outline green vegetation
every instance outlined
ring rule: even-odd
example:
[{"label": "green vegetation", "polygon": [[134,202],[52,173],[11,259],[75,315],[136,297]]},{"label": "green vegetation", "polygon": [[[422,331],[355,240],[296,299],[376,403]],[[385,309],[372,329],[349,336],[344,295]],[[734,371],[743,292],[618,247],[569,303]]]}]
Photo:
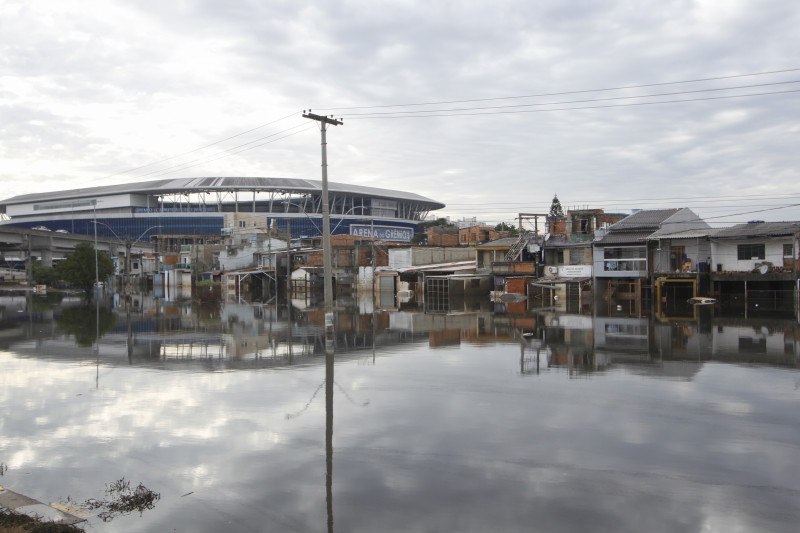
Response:
[{"label": "green vegetation", "polygon": [[513,225],[505,223],[506,222],[501,222],[494,227],[495,231],[502,232],[508,232],[510,237],[515,237],[519,236],[519,232],[518,228]]},{"label": "green vegetation", "polygon": [[[95,267],[95,249],[90,243],[82,242],[77,245],[74,252],[68,255],[64,260],[57,263],[56,270],[61,279],[78,286],[85,290],[87,298],[91,298],[92,288],[96,280]],[[97,253],[97,278],[104,280],[114,272],[114,263],[106,253]]]},{"label": "green vegetation", "polygon": [[554,195],[548,216],[551,218],[559,218],[565,216],[562,205],[561,205],[560,201],[556,195]]},{"label": "green vegetation", "polygon": [[84,530],[74,525],[69,525],[46,522],[40,522],[33,518],[13,512],[4,508],[0,507],[0,533],[82,533]]},{"label": "green vegetation", "polygon": [[116,317],[110,309],[106,308],[97,309],[93,306],[81,306],[64,308],[57,320],[57,324],[63,331],[74,336],[77,346],[91,347],[97,339],[113,328],[116,323]]},{"label": "green vegetation", "polygon": [[451,223],[445,218],[439,218],[439,219],[428,221],[424,221],[417,224],[417,233],[412,237],[411,244],[418,244],[425,243],[427,239],[427,229],[431,227],[443,226],[444,227],[456,227],[456,225]]},{"label": "green vegetation", "polygon": [[46,285],[50,287],[55,286],[61,279],[57,270],[53,267],[48,267],[42,266],[41,261],[35,261],[32,266],[32,276],[35,283]]}]

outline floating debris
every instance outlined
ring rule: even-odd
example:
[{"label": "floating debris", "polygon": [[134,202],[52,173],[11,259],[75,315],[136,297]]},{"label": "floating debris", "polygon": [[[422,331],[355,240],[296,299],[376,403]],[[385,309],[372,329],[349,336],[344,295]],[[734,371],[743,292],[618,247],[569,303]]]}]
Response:
[{"label": "floating debris", "polygon": [[[89,510],[101,510],[97,516],[104,522],[109,522],[117,516],[137,511],[141,514],[145,511],[153,509],[156,503],[160,498],[160,493],[151,490],[140,483],[135,488],[131,488],[131,483],[123,477],[107,486],[106,493],[109,499],[98,500],[93,498],[85,501],[80,507]],[[67,499],[68,503],[72,503],[69,497]]]},{"label": "floating debris", "polygon": [[694,297],[687,300],[687,304],[688,303],[695,305],[709,305],[717,303],[717,299],[706,297]]}]

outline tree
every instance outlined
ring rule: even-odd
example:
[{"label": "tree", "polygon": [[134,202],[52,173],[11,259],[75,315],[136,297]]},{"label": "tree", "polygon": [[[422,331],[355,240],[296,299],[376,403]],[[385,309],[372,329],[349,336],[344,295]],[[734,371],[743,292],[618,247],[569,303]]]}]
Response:
[{"label": "tree", "polygon": [[514,225],[505,223],[506,222],[501,222],[494,227],[495,231],[502,232],[508,232],[510,237],[515,237],[519,235],[519,231]]},{"label": "tree", "polygon": [[[74,252],[70,254],[63,260],[57,263],[56,269],[61,279],[68,282],[79,286],[86,291],[87,298],[91,297],[92,287],[96,279],[95,270],[95,250],[91,243],[83,242],[77,245]],[[97,253],[97,279],[104,280],[114,272],[114,263],[106,253]]]},{"label": "tree", "polygon": [[427,238],[427,229],[431,227],[441,226],[444,227],[456,227],[456,225],[450,222],[445,218],[437,218],[439,219],[419,222],[417,226],[417,231],[412,238],[411,244],[421,244],[426,242]]},{"label": "tree", "polygon": [[88,347],[93,345],[98,339],[98,333],[100,337],[113,328],[116,323],[116,317],[110,309],[104,307],[97,309],[87,306],[64,307],[57,320],[58,326],[67,333],[73,335],[78,346]]},{"label": "tree", "polygon": [[455,227],[455,224],[451,223],[445,218],[437,218],[439,219],[419,222],[417,226],[420,231],[423,232],[428,228],[437,226],[450,227]]},{"label": "tree", "polygon": [[40,261],[36,261],[32,266],[32,276],[35,283],[44,285],[53,286],[60,280],[60,276],[54,267],[43,267]]},{"label": "tree", "polygon": [[558,195],[554,195],[551,205],[549,214],[549,218],[560,218],[565,216],[562,206],[557,196]]}]

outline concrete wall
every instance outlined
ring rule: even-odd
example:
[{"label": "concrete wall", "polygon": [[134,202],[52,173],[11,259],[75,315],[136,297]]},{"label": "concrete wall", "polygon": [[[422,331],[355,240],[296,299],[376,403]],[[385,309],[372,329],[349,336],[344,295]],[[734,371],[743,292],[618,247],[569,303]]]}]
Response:
[{"label": "concrete wall", "polygon": [[475,260],[475,251],[473,248],[459,247],[448,247],[444,248],[432,247],[413,247],[409,248],[389,249],[389,267],[399,269],[433,264],[450,263]]},{"label": "concrete wall", "polygon": [[[777,267],[784,267],[783,244],[793,244],[795,238],[787,237],[767,239],[748,239],[719,241],[711,243],[711,271],[717,271],[717,265],[721,265],[721,270],[731,272],[750,272],[754,270],[757,264],[768,262]],[[760,244],[765,244],[765,259],[738,260],[738,244]]]},{"label": "concrete wall", "polygon": [[281,240],[268,238],[262,241],[247,243],[246,245],[231,247],[230,251],[226,249],[221,250],[219,256],[220,268],[223,270],[235,270],[257,266],[254,254],[260,254],[270,252],[286,251],[286,242]]}]

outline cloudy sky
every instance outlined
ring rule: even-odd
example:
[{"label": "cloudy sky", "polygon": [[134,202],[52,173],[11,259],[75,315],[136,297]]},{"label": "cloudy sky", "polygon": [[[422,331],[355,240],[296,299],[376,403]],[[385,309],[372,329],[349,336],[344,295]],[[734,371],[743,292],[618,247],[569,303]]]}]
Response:
[{"label": "cloudy sky", "polygon": [[439,214],[491,222],[512,221],[518,212],[546,212],[555,193],[565,207],[594,207],[623,212],[638,208],[689,207],[713,223],[800,219],[800,91],[800,4],[791,0],[534,1],[392,1],[162,0],[4,0],[0,12],[0,199],[25,193],[165,178],[204,176],[265,176],[320,179],[320,135],[315,123],[302,117],[303,109],[344,118],[344,124],[328,131],[329,180],[416,192],[448,204]]}]

